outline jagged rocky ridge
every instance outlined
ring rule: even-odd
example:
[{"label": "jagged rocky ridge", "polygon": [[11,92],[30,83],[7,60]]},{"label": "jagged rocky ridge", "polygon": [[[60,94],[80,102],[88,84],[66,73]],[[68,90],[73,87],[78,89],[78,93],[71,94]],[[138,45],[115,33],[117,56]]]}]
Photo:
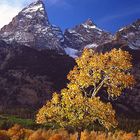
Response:
[{"label": "jagged rocky ridge", "polygon": [[60,28],[50,24],[43,2],[40,0],[31,4],[22,10],[17,16],[13,18],[12,22],[5,26],[0,30],[0,82],[0,111],[4,110],[11,109],[10,107],[29,108],[32,106],[31,110],[35,110],[45,102],[45,100],[50,98],[52,92],[58,90],[58,91],[66,85],[66,76],[70,69],[72,69],[75,63],[73,59],[65,55],[65,53],[70,56],[74,58],[80,55],[84,48],[92,48],[99,52],[109,51],[113,48],[121,48],[128,51],[132,54],[133,58],[133,74],[136,76],[137,84],[133,90],[125,91],[129,93],[127,94],[124,93],[118,100],[112,102],[116,108],[120,111],[132,114],[137,114],[137,116],[140,116],[140,70],[139,72],[140,64],[139,59],[140,51],[140,19],[133,23],[119,30],[114,36],[107,32],[99,28],[89,19],[83,23],[74,27],[74,28],[65,30],[64,35]]},{"label": "jagged rocky ridge", "polygon": [[82,52],[84,48],[95,48],[100,45],[108,42],[112,40],[113,36],[110,33],[103,30],[99,28],[93,23],[91,19],[88,19],[88,20],[81,24],[74,27],[75,28],[70,29],[66,29],[64,33],[64,41],[63,43],[66,53],[73,57],[75,57],[80,53]]},{"label": "jagged rocky ridge", "polygon": [[139,49],[140,40],[139,38],[140,34],[140,30],[139,23],[140,25],[140,20],[138,20],[132,24],[121,29],[113,36],[112,34],[106,31],[99,28],[98,27],[95,23],[93,23],[91,19],[89,19],[83,23],[80,24],[70,29],[66,29],[63,34],[60,28],[51,24],[49,21],[45,6],[42,0],[37,0],[37,1],[24,8],[17,16],[13,18],[13,19],[9,24],[4,26],[0,31],[0,38],[6,42],[6,43],[13,44],[17,43],[21,45],[25,45],[31,47],[39,49],[47,49],[57,51],[55,52],[63,54],[65,53],[74,58],[81,54],[84,48],[95,48],[101,45],[111,41],[114,40],[120,41],[128,44],[130,48],[135,49]]},{"label": "jagged rocky ridge", "polygon": [[63,36],[62,32],[59,27],[54,26],[50,24],[48,17],[46,12],[44,3],[40,0],[38,1],[33,3],[28,6],[21,11],[17,16],[13,18],[12,22],[2,28],[0,32],[0,38],[6,42],[10,44],[13,43],[18,43],[21,45],[25,45],[31,47],[37,48],[39,49],[43,49],[48,48],[46,49],[54,50],[60,53],[64,53],[64,51],[61,45],[61,41],[63,40]]},{"label": "jagged rocky ridge", "polygon": [[111,35],[111,33],[105,31],[97,27],[92,21],[93,20],[88,19],[87,21],[79,25],[78,25],[71,29],[66,29],[64,33],[64,40],[63,45],[67,54],[74,58],[78,56],[82,52],[84,48],[91,48],[95,49],[99,46],[103,46],[101,45],[117,40],[115,41],[120,42],[126,45],[127,44],[131,50],[139,50],[140,48],[140,19],[133,23],[132,24],[120,29],[120,30],[115,33],[115,35]]},{"label": "jagged rocky ridge", "polygon": [[123,41],[123,42],[128,44],[129,47],[133,50],[140,50],[140,19],[139,19],[133,23],[132,24],[120,29],[115,35],[115,40],[119,41]]}]

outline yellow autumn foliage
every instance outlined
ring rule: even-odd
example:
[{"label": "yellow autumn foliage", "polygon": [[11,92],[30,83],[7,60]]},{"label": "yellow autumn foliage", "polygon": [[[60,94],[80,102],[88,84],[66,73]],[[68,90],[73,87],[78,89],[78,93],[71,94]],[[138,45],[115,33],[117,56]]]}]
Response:
[{"label": "yellow autumn foliage", "polygon": [[[97,120],[103,125],[107,128],[109,128],[112,126],[116,127],[117,123],[115,119],[115,112],[112,108],[111,104],[109,103],[104,103],[100,101],[100,98],[88,98],[81,95],[83,94],[75,94],[65,89],[66,90],[62,90],[62,95],[57,95],[61,100],[59,98],[59,102],[55,103],[51,102],[52,101],[49,102],[41,108],[37,115],[37,123],[45,123],[47,119],[48,124],[49,123],[56,123],[60,125],[60,126],[64,128],[68,128],[69,126],[75,128],[80,128],[82,129],[87,127],[92,123]],[[53,102],[53,97],[52,100]]]},{"label": "yellow autumn foliage", "polygon": [[115,112],[112,107],[111,103],[103,103],[97,95],[100,92],[102,92],[102,88],[104,88],[108,94],[109,97],[115,97],[120,96],[122,92],[125,88],[129,88],[133,86],[135,82],[133,75],[131,75],[130,71],[132,67],[131,60],[131,56],[128,52],[120,50],[113,49],[113,50],[104,54],[102,53],[96,53],[90,49],[85,49],[81,57],[77,58],[76,62],[77,64],[72,71],[68,74],[68,78],[70,82],[67,86],[67,88],[62,90],[60,94],[54,93],[52,100],[48,101],[39,111],[36,118],[36,122],[40,124],[50,123],[58,125],[63,128],[72,128],[77,130],[81,130],[86,129],[89,125],[93,124],[98,121],[102,125],[106,128],[109,129],[117,126],[117,122],[115,118]]},{"label": "yellow autumn foliage", "polygon": [[[25,132],[29,134],[28,136],[24,135],[22,134],[24,133],[18,133],[18,137],[17,134],[17,125],[15,125],[15,126],[11,128],[7,131],[3,130],[0,130],[0,140],[77,140],[78,138],[78,133],[76,132],[72,134],[73,133],[68,133],[68,131],[60,129],[61,130],[47,130],[41,129],[34,131],[32,129],[32,133],[29,129],[22,128]],[[137,134],[129,132],[130,133],[126,132],[119,130],[121,131],[110,132],[106,133],[101,131],[94,132],[96,131],[89,131],[85,130],[83,131],[82,131],[80,136],[80,140],[139,140],[139,134]],[[9,131],[13,132],[10,135]]]},{"label": "yellow autumn foliage", "polygon": [[[76,85],[76,87],[83,91],[86,96],[95,96],[103,87],[106,88],[108,95],[112,97],[118,96],[122,93],[123,89],[131,87],[135,84],[134,76],[130,74],[130,70],[132,69],[131,59],[132,59],[130,54],[126,51],[122,51],[121,49],[118,50],[114,49],[111,51],[104,54],[100,53],[95,53],[93,50],[85,49],[81,57],[77,58],[76,62],[77,64],[74,68],[68,75],[68,79],[69,79],[72,86]],[[85,88],[89,88],[87,87],[92,87],[91,92],[86,92]]]}]

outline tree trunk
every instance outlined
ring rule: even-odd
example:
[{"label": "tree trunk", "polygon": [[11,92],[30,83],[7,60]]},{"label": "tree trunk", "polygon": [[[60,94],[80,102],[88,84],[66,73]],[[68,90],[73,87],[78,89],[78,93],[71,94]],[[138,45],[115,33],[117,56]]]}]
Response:
[{"label": "tree trunk", "polygon": [[77,140],[80,140],[81,136],[81,130],[78,130],[78,136]]},{"label": "tree trunk", "polygon": [[96,95],[102,87],[103,86],[106,79],[106,77],[97,87],[93,92],[92,95],[92,97],[96,96]]}]

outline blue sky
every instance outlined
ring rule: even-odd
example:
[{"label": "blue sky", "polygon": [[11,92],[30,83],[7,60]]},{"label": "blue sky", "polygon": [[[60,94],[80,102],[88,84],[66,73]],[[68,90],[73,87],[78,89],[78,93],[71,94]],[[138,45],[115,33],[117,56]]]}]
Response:
[{"label": "blue sky", "polygon": [[[49,18],[51,23],[61,27],[63,31],[64,29],[72,27],[85,21],[86,19],[91,18],[95,24],[99,26],[100,28],[104,29],[113,33],[123,26],[130,24],[140,17],[140,0],[43,0],[45,3],[48,15]],[[17,15],[20,10],[32,2],[37,1],[35,0],[0,0],[0,28],[11,21],[13,17]]]},{"label": "blue sky", "polygon": [[86,19],[91,18],[95,24],[104,29],[113,33],[119,29],[120,28],[133,22],[137,19],[140,18],[140,0],[43,0],[45,1],[48,14],[51,23],[58,25],[64,30],[66,28],[72,27],[77,24],[84,22]]}]

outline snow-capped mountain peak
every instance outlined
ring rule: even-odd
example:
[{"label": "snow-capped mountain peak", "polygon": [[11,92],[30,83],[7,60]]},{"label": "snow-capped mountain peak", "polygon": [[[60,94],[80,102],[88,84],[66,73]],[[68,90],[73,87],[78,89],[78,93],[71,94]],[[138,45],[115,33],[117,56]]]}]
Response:
[{"label": "snow-capped mountain peak", "polygon": [[137,21],[127,26],[122,28],[116,33],[115,38],[117,40],[123,41],[127,43],[130,48],[134,50],[138,50],[139,49],[140,51],[140,19],[137,20]]},{"label": "snow-capped mountain peak", "polygon": [[27,17],[27,19],[32,20],[37,20],[37,18],[42,21],[44,21],[41,23],[48,25],[50,24],[49,21],[47,13],[45,7],[45,5],[42,0],[38,0],[38,1],[32,3],[28,6],[23,9],[19,14],[20,15],[24,17],[24,21]]},{"label": "snow-capped mountain peak", "polygon": [[6,42],[9,43],[16,43],[24,45],[31,47],[42,49],[48,49],[57,51],[60,53],[64,53],[64,50],[61,45],[61,41],[59,40],[63,40],[63,36],[62,32],[59,27],[54,26],[50,24],[45,7],[45,4],[40,0],[37,1],[30,4],[30,5],[26,7],[15,17],[13,19],[10,23],[2,28],[0,32],[0,38]]},{"label": "snow-capped mountain peak", "polygon": [[42,49],[47,49],[54,50],[60,53],[65,53],[69,55],[70,56],[75,57],[80,54],[83,50],[85,48],[96,48],[99,46],[112,41],[115,40],[122,40],[128,44],[131,49],[140,49],[140,19],[137,20],[137,21],[130,25],[120,29],[116,34],[115,36],[108,32],[99,28],[91,19],[88,19],[84,22],[72,28],[68,29],[65,30],[64,35],[62,32],[60,28],[51,24],[49,21],[48,17],[43,0],[36,0],[38,1],[32,3],[28,6],[26,7],[15,17],[13,19],[9,24],[3,27],[0,31],[0,39],[5,41],[5,42],[9,44],[14,43],[12,44],[16,43],[30,47]]},{"label": "snow-capped mountain peak", "polygon": [[92,21],[93,20],[90,19],[86,20],[82,25],[86,28],[90,28],[88,29],[92,28],[90,29],[94,28],[93,29],[97,27]]},{"label": "snow-capped mountain peak", "polygon": [[91,20],[90,18],[86,20],[84,24],[91,26],[95,25],[92,20],[92,18]]},{"label": "snow-capped mountain peak", "polygon": [[44,3],[40,0],[37,1],[31,4],[27,7],[22,10],[22,12],[28,13],[31,12],[32,13],[33,12],[42,11],[46,10],[44,8]]},{"label": "snow-capped mountain peak", "polygon": [[[64,35],[64,43],[63,43],[65,48],[68,48],[70,49],[71,48],[80,52],[79,54],[81,53],[84,48],[94,48],[98,46],[99,45],[103,44],[103,43],[111,41],[113,37],[110,33],[106,32],[103,30],[97,27],[96,24],[93,23],[91,19],[86,20],[84,23],[83,23],[74,27],[75,28],[65,30]],[[70,55],[71,55],[71,51],[66,51],[67,54]],[[70,54],[67,53],[70,52]],[[69,50],[67,49],[65,49],[67,50]]]}]

